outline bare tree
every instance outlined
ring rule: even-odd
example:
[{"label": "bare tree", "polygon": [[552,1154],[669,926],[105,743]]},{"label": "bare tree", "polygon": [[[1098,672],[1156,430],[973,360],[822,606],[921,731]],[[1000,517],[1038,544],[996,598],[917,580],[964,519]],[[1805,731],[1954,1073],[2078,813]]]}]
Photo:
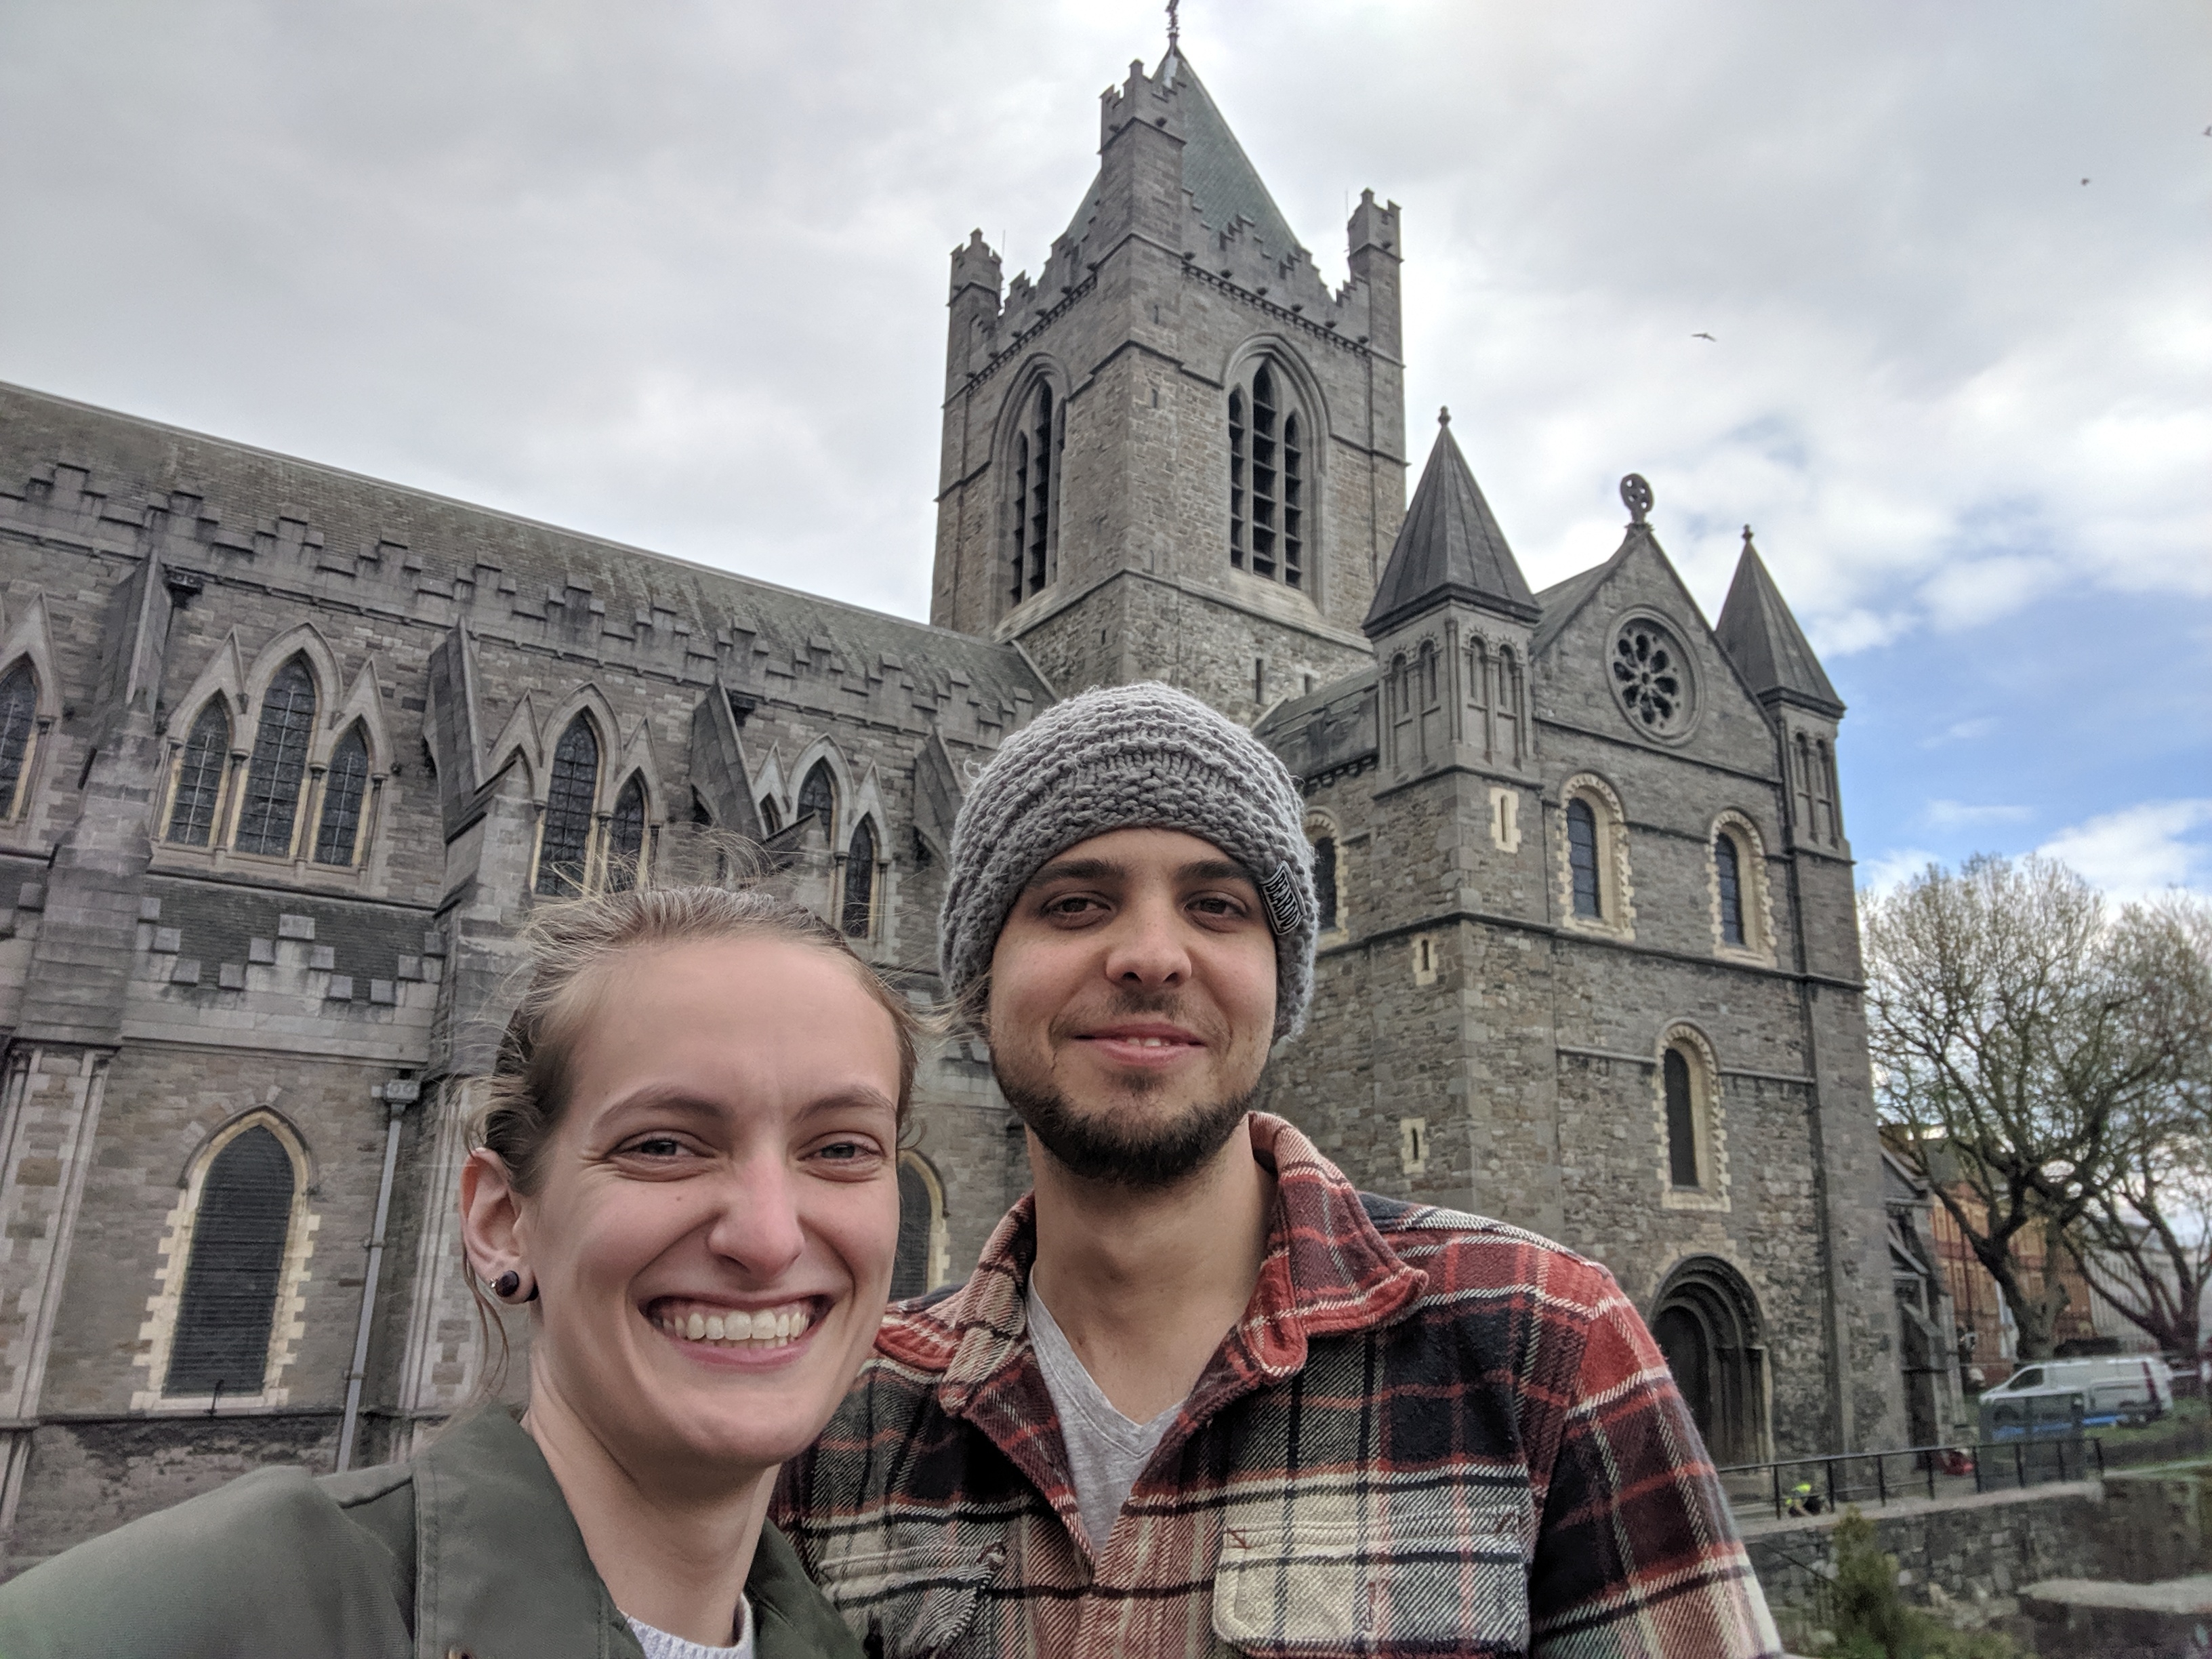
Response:
[{"label": "bare tree", "polygon": [[[2047,1358],[2067,1292],[2057,1273],[2058,1241],[2075,1230],[2116,1181],[2138,1112],[2162,1083],[2168,1064],[2134,1014],[2100,894],[2065,866],[2033,857],[2016,862],[1984,855],[1968,860],[1954,875],[1934,866],[1890,895],[1867,899],[1863,922],[1868,951],[1869,1036],[1883,1115],[1903,1130],[1899,1148],[1925,1177],[2012,1310],[2022,1358]],[[2040,1280],[2023,1262],[2030,1242],[2045,1244]]]},{"label": "bare tree", "polygon": [[2130,906],[2115,931],[2115,960],[2142,1049],[2167,1060],[2163,1086],[2147,1091],[2133,1109],[2112,1181],[2086,1211],[2067,1242],[2093,1291],[2166,1351],[2196,1357],[2201,1346],[2200,1311],[2212,1274],[2212,904],[2174,894],[2149,906]]}]

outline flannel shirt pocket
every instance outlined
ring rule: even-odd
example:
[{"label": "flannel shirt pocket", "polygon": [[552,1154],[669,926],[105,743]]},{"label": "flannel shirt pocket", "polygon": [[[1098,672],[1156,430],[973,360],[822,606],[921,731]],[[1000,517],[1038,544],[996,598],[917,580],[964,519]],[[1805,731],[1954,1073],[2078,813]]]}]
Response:
[{"label": "flannel shirt pocket", "polygon": [[1213,1628],[1220,1640],[1245,1653],[1270,1659],[1316,1659],[1400,1654],[1510,1656],[1526,1653],[1531,1637],[1526,1571],[1534,1528],[1525,1492],[1456,1496],[1458,1514],[1381,1524],[1342,1519],[1243,1523],[1230,1516],[1213,1585]]},{"label": "flannel shirt pocket", "polygon": [[887,1659],[931,1659],[951,1653],[975,1620],[981,1594],[1006,1558],[1004,1544],[992,1544],[970,1555],[954,1559],[941,1540],[879,1550],[824,1556],[814,1570],[817,1585],[866,1644],[869,1653]]}]

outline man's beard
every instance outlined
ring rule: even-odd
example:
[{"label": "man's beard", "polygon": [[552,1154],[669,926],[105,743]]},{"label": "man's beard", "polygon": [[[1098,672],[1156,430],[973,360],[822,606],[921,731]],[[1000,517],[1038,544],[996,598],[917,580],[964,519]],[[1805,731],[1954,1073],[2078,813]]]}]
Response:
[{"label": "man's beard", "polygon": [[1189,1110],[1173,1121],[1133,1133],[1106,1115],[1092,1116],[1076,1112],[1063,1092],[1048,1084],[1031,1085],[994,1067],[1000,1090],[1024,1122],[1054,1158],[1079,1177],[1141,1191],[1173,1188],[1218,1152],[1248,1114],[1257,1091]]}]

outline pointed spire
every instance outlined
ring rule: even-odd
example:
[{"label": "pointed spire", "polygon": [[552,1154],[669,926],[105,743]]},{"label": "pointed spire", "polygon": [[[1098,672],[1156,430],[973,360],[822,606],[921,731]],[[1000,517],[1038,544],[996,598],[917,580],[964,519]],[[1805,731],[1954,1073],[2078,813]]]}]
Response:
[{"label": "pointed spire", "polygon": [[1377,587],[1364,629],[1371,639],[1441,602],[1455,599],[1528,623],[1540,615],[1529,587],[1449,428],[1449,410],[1440,410],[1437,437]]},{"label": "pointed spire", "polygon": [[1715,632],[1718,641],[1761,702],[1790,701],[1838,719],[1844,713],[1843,704],[1754,546],[1749,525],[1743,529],[1743,550]]}]

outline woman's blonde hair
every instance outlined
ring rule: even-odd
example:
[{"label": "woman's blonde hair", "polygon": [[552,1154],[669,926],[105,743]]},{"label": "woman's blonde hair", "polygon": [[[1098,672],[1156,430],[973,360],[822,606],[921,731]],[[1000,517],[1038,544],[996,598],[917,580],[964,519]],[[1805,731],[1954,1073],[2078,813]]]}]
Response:
[{"label": "woman's blonde hair", "polygon": [[472,1143],[499,1156],[517,1190],[530,1195],[542,1179],[542,1159],[566,1109],[570,1070],[578,1041],[604,987],[606,969],[630,953],[696,943],[755,939],[785,941],[817,948],[848,963],[862,989],[884,1010],[892,1024],[899,1054],[898,1120],[904,1128],[926,1022],[911,1004],[854,951],[842,933],[806,908],[755,887],[673,886],[602,894],[539,907],[526,930],[532,975],[503,1038],[486,1103],[475,1125]]}]

